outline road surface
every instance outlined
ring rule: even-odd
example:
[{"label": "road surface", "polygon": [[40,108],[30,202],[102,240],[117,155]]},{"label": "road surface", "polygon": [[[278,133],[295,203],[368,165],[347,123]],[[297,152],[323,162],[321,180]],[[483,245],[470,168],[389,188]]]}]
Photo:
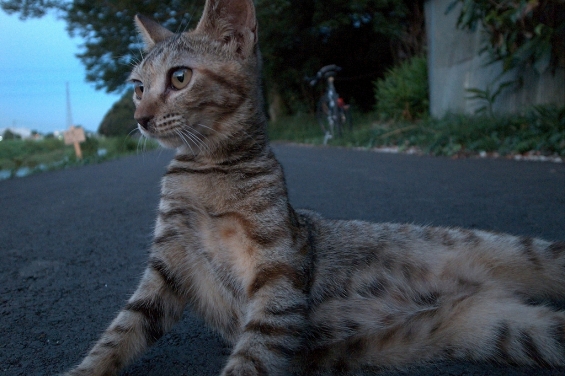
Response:
[{"label": "road surface", "polygon": [[[159,181],[172,154],[168,151],[159,150],[100,164],[46,173],[0,182],[0,375],[54,375],[67,369],[80,360],[134,290],[144,268],[159,196]],[[330,218],[345,218],[486,229],[530,236],[535,235],[552,240],[565,240],[565,164],[476,159],[454,160],[443,158],[388,154],[332,148],[309,147],[275,144],[275,151],[285,169],[291,202],[296,206],[316,210]],[[195,317],[187,311],[183,320],[140,359],[126,369],[122,375],[172,376],[177,375],[218,375],[230,350]],[[388,376],[417,374],[438,375],[563,375],[565,369],[544,370],[498,365],[449,362],[382,373]]]}]

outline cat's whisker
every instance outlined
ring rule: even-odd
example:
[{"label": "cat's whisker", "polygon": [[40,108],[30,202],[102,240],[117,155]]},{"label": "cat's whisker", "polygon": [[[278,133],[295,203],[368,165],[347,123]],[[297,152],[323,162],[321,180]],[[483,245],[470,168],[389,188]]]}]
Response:
[{"label": "cat's whisker", "polygon": [[195,129],[186,129],[185,131],[191,138],[197,146],[198,146],[201,153],[203,152],[203,147],[207,152],[211,152],[211,151],[208,146],[204,141],[204,137],[200,138],[195,132],[194,134]]},{"label": "cat's whisker", "polygon": [[177,130],[173,131],[177,134],[181,141],[183,145],[187,145],[185,146],[190,149],[193,154],[192,148],[188,141],[186,140],[184,136],[180,131]]},{"label": "cat's whisker", "polygon": [[[124,139],[131,138],[133,137],[131,136],[140,130],[136,127],[131,130],[127,134]],[[140,137],[138,137],[136,148],[136,153],[139,153],[139,149],[141,138],[145,136],[144,135],[140,133]],[[143,149],[142,152],[144,151]]]},{"label": "cat's whisker", "polygon": [[131,135],[139,131],[138,127],[137,126],[134,128],[129,132],[128,133],[126,136],[127,137],[131,137]]},{"label": "cat's whisker", "polygon": [[205,125],[201,123],[198,123],[197,125],[204,128],[211,130],[221,135],[222,135],[224,134],[219,131],[211,127]]},{"label": "cat's whisker", "polygon": [[146,136],[142,137],[144,138],[144,150],[147,150],[147,144],[149,140],[148,137],[144,137]]},{"label": "cat's whisker", "polygon": [[[198,123],[197,126],[207,129],[208,129],[225,138],[227,135],[215,129],[200,123]],[[209,142],[216,146],[220,145],[220,140],[214,137],[213,138],[209,138],[204,135],[202,136],[205,137],[209,139]],[[198,133],[202,134],[201,132]]]},{"label": "cat's whisker", "polygon": [[189,130],[183,129],[180,130],[180,131],[184,136],[187,143],[191,143],[190,142],[195,146],[197,146],[200,152],[202,152],[202,149],[198,142],[198,140],[191,134]]},{"label": "cat's whisker", "polygon": [[[200,135],[204,138],[207,136],[205,135],[197,129],[193,127],[192,129],[191,127],[192,130]],[[207,128],[204,125],[198,124],[198,126],[203,126],[201,127]],[[220,133],[217,131],[216,131],[216,132]]]},{"label": "cat's whisker", "polygon": [[190,129],[194,132],[194,136],[198,138],[198,139],[202,144],[208,152],[210,152],[212,151],[209,145],[206,143],[207,137],[195,128]]},{"label": "cat's whisker", "polygon": [[184,145],[186,145],[187,148],[191,150],[189,151],[194,154],[194,150],[192,149],[192,145],[190,145],[190,143],[183,134],[179,131],[175,131],[175,133],[177,133],[181,140]]},{"label": "cat's whisker", "polygon": [[134,67],[139,64],[142,60],[143,59],[139,59],[134,56],[126,55],[122,55],[117,57],[118,62],[123,65],[127,65],[133,67]]},{"label": "cat's whisker", "polygon": [[188,14],[188,20],[186,16],[187,14],[185,14],[181,20],[177,29],[177,34],[180,34],[186,32],[189,26],[192,19],[192,12]]},{"label": "cat's whisker", "polygon": [[198,138],[193,134],[191,134],[188,132],[186,132],[188,137],[191,139],[194,144],[195,145],[197,146],[200,154],[204,153],[203,152],[203,149],[202,144]]},{"label": "cat's whisker", "polygon": [[194,154],[194,151],[190,143],[185,137],[185,135],[178,129],[174,129],[173,131],[178,135],[183,143],[184,144],[190,149],[192,154]]},{"label": "cat's whisker", "polygon": [[140,145],[141,147],[141,153],[143,153],[143,147],[141,137],[139,137],[137,142],[136,149],[136,153],[139,154],[140,152]]},{"label": "cat's whisker", "polygon": [[148,137],[142,134],[140,134],[140,136],[138,140],[138,153],[139,151],[139,147],[141,143],[141,152],[144,153],[147,149],[147,143],[149,139]]},{"label": "cat's whisker", "polygon": [[196,12],[197,6],[197,2],[192,2],[192,4],[190,8],[187,13],[186,12],[184,16],[183,17],[184,20],[186,16],[188,19],[185,27],[182,31],[182,32],[186,32],[188,29],[192,21],[193,21],[194,15]]},{"label": "cat's whisker", "polygon": [[187,32],[188,29],[194,17],[193,18],[194,11],[194,7],[192,11],[188,14],[188,19],[186,23],[186,25],[183,31],[183,32]]}]

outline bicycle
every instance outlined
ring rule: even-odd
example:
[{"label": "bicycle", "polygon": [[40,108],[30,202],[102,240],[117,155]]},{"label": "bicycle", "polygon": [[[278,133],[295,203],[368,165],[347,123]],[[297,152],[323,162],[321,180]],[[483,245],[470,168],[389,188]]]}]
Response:
[{"label": "bicycle", "polygon": [[324,146],[328,141],[334,137],[338,137],[342,135],[343,129],[347,123],[351,129],[350,106],[345,104],[344,100],[339,96],[335,88],[334,83],[335,76],[342,69],[336,65],[328,65],[321,68],[317,73],[315,77],[309,78],[305,78],[313,88],[321,79],[325,79],[327,83],[327,87],[325,92],[321,97],[316,106],[316,118],[324,133]]}]

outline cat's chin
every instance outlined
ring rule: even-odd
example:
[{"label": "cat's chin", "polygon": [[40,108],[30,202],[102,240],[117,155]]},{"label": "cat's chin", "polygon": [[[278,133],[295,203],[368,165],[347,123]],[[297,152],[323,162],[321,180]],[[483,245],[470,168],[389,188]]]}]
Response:
[{"label": "cat's chin", "polygon": [[173,138],[167,138],[165,139],[152,137],[163,147],[169,149],[176,149],[182,146],[183,145],[181,141],[177,139]]},{"label": "cat's chin", "polygon": [[169,149],[177,149],[183,145],[182,140],[180,140],[176,137],[159,137],[155,135],[148,131],[138,124],[138,129],[142,135],[148,139],[152,139],[157,141],[162,147]]}]

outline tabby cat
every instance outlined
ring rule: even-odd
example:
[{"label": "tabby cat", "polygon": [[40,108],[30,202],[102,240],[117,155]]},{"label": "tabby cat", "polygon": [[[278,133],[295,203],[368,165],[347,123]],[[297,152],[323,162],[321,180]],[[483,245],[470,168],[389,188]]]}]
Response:
[{"label": "tabby cat", "polygon": [[162,181],[162,192],[148,265],[136,291],[80,365],[66,375],[114,375],[170,329],[188,305],[234,347],[222,375],[263,375],[341,373],[364,365],[395,366],[417,361],[459,358],[500,361],[541,366],[565,366],[565,313],[531,303],[532,299],[565,297],[565,242],[552,242],[480,231],[347,221],[327,220],[310,211],[296,211],[289,205],[283,172],[267,142],[261,90],[257,24],[253,0],[208,0],[201,20],[193,31],[175,34],[141,15],[135,20],[145,42],[147,55],[133,70],[135,117],[142,133],[177,151]]}]

